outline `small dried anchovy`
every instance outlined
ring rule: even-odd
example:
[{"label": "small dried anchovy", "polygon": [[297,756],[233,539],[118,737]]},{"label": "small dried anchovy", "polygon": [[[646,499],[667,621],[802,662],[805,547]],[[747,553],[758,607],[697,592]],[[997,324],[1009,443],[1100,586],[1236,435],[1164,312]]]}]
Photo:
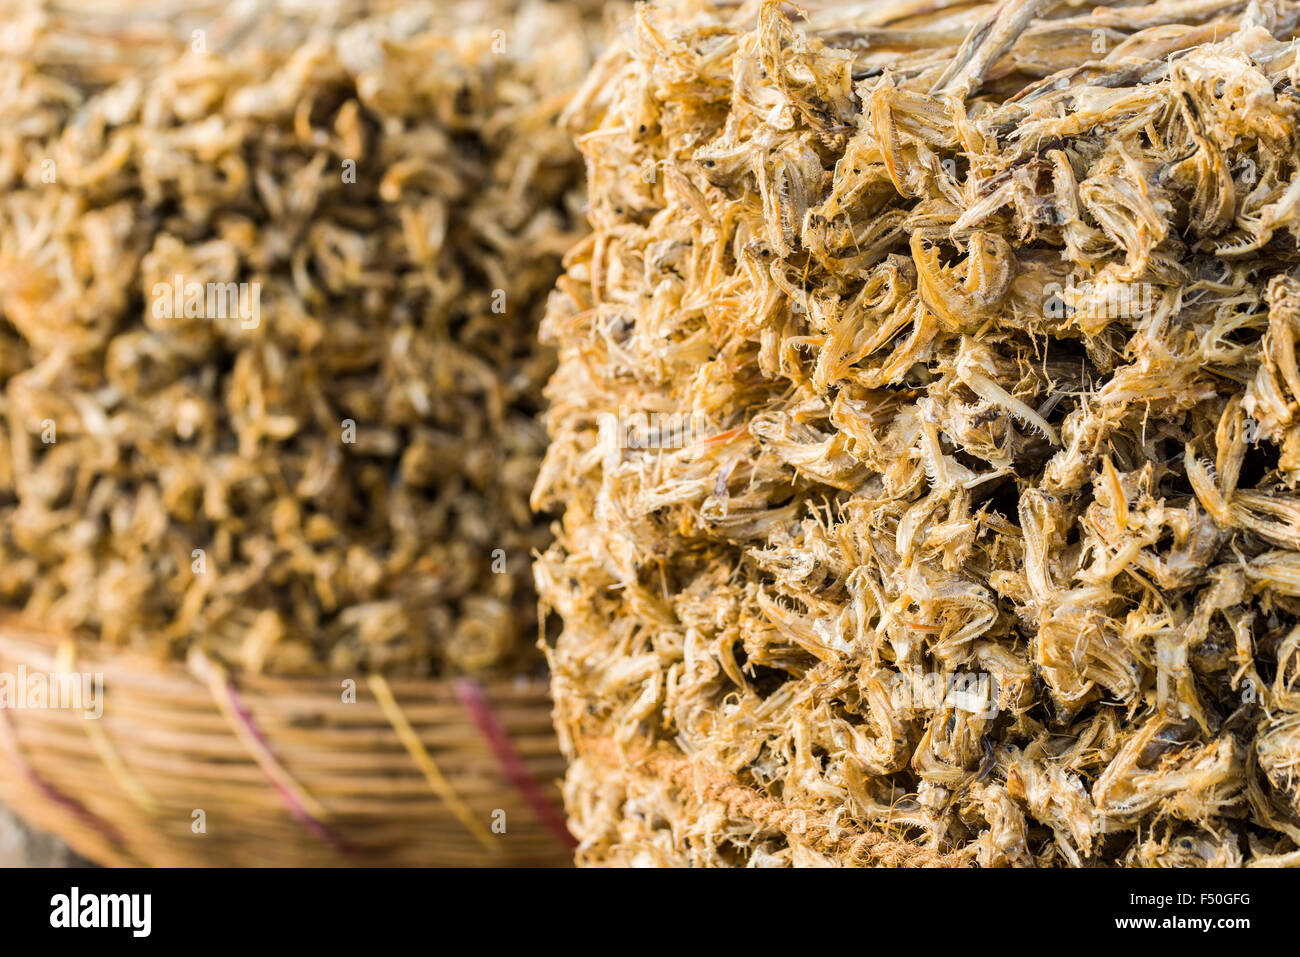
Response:
[{"label": "small dried anchovy", "polygon": [[205,17],[191,9],[162,32],[134,18],[88,19],[41,4],[10,24],[0,59],[0,385],[0,605],[52,626],[171,658],[198,644],[235,667],[280,673],[377,669],[408,675],[541,669],[530,554],[550,539],[527,502],[546,439],[536,416],[554,355],[536,344],[536,326],[566,248],[583,235],[581,159],[555,119],[589,64],[590,24],[573,5],[482,3],[323,5],[283,14],[268,4]]},{"label": "small dried anchovy", "polygon": [[565,508],[557,542],[536,566],[540,595],[564,622],[550,656],[559,730],[572,762],[565,789],[582,862],[667,864],[1242,865],[1300,861],[1300,223],[1300,26],[1297,2],[1066,4],[1029,0],[963,6],[903,1],[801,13],[770,0],[736,11],[698,1],[669,12],[646,7],[596,68],[566,117],[588,161],[592,235],[571,252],[542,329],[562,357],[548,389],[550,445],[533,503]]}]

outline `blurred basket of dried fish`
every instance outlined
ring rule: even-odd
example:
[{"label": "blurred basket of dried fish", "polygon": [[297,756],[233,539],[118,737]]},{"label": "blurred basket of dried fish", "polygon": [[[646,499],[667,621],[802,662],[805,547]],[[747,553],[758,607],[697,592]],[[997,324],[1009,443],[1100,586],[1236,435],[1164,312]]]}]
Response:
[{"label": "blurred basket of dried fish", "polygon": [[98,721],[62,708],[0,708],[0,799],[99,862],[164,865],[560,864],[572,857],[551,790],[562,766],[543,680],[529,557],[548,537],[527,503],[546,437],[534,417],[555,358],[536,343],[535,327],[565,248],[583,233],[580,157],[554,120],[585,69],[594,19],[589,5],[480,0],[450,3],[167,4],[152,7],[28,4],[0,35],[0,418],[0,603],[43,628],[0,622],[0,684],[22,673],[103,673],[105,702]]},{"label": "blurred basket of dried fish", "polygon": [[535,417],[554,358],[536,344],[535,328],[565,249],[583,233],[580,157],[554,120],[587,65],[592,21],[577,5],[500,2],[179,6],[170,32],[132,15],[58,13],[41,3],[10,23],[0,57],[5,119],[0,129],[0,489],[0,603],[56,629],[174,659],[195,645],[245,671],[282,673],[507,674],[541,670],[529,554],[549,540],[527,503],[546,438]]},{"label": "blurred basket of dried fish", "polygon": [[788,17],[774,0],[734,10],[691,2],[672,13],[646,8],[592,72],[568,116],[589,165],[591,236],[571,252],[542,330],[562,353],[548,392],[550,445],[533,502],[565,509],[558,540],[535,569],[541,596],[564,622],[550,660],[561,742],[572,758],[565,794],[582,862],[666,864],[1235,865],[1300,860],[1300,496],[1300,322],[1299,5],[1293,2],[1064,4],[1038,0],[977,4],[869,3]]}]

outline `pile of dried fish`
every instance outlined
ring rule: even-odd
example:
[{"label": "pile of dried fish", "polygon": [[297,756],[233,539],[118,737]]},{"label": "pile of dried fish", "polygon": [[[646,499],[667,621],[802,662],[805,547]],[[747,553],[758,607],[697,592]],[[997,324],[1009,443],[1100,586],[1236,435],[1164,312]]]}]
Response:
[{"label": "pile of dried fish", "polygon": [[970,6],[900,0],[788,17],[774,0],[731,11],[699,1],[672,13],[647,8],[597,66],[568,114],[588,163],[593,234],[571,252],[542,330],[562,351],[548,394],[550,446],[533,502],[565,508],[558,541],[536,567],[540,593],[564,624],[551,658],[559,730],[573,761],[566,794],[584,862],[665,864],[1241,865],[1300,862],[1300,153],[1300,5],[1290,0],[1080,4],[1022,0]]},{"label": "pile of dried fish", "polygon": [[546,440],[536,416],[554,356],[536,345],[536,326],[566,250],[583,232],[580,156],[555,119],[590,64],[589,22],[574,5],[502,2],[226,6],[206,17],[192,8],[166,30],[139,18],[97,31],[40,3],[9,22],[0,54],[0,385],[0,604],[50,626],[175,657],[197,644],[237,667],[285,673],[370,668],[415,675],[541,667],[529,554],[549,540],[527,503]]}]

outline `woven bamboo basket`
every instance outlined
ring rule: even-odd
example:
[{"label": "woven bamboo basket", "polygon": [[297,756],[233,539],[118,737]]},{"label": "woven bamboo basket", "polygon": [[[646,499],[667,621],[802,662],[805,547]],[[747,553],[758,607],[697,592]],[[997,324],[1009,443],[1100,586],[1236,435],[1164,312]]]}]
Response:
[{"label": "woven bamboo basket", "polygon": [[280,678],[230,674],[200,655],[183,664],[163,664],[125,652],[103,655],[93,646],[76,646],[13,618],[0,618],[0,674],[53,675],[64,671],[103,677],[98,719],[68,708],[0,707],[0,799],[34,827],[56,834],[83,856],[109,866],[563,866],[572,864],[572,839],[565,828],[557,785],[565,767],[551,726],[551,704],[545,683],[536,680],[479,684],[467,681],[356,678],[354,700],[347,702],[343,678]]}]

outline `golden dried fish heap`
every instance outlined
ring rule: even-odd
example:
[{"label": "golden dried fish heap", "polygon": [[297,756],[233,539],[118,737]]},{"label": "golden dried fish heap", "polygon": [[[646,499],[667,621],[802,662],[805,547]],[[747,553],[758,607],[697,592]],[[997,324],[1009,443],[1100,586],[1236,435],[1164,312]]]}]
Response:
[{"label": "golden dried fish heap", "polygon": [[583,78],[591,48],[577,7],[535,3],[405,4],[366,19],[337,4],[293,16],[248,8],[187,24],[180,39],[137,24],[95,34],[40,7],[12,25],[0,61],[5,118],[0,127],[0,416],[0,605],[51,626],[178,657],[197,644],[237,667],[286,673],[374,668],[402,674],[510,672],[540,666],[529,554],[549,540],[527,502],[546,439],[535,417],[555,358],[535,344],[536,325],[566,248],[583,233],[580,158],[555,121],[565,97]]},{"label": "golden dried fish heap", "polygon": [[564,620],[551,660],[559,730],[572,762],[565,793],[586,863],[698,864],[1213,865],[1297,863],[1300,850],[1300,373],[1298,4],[1169,2],[1091,7],[1019,0],[957,8],[903,1],[787,18],[775,1],[735,12],[693,3],[673,14],[647,7],[590,76],[569,117],[588,162],[592,235],[572,251],[542,329],[562,354],[548,391],[550,446],[533,502],[565,509],[558,540],[536,568],[540,595]]}]

